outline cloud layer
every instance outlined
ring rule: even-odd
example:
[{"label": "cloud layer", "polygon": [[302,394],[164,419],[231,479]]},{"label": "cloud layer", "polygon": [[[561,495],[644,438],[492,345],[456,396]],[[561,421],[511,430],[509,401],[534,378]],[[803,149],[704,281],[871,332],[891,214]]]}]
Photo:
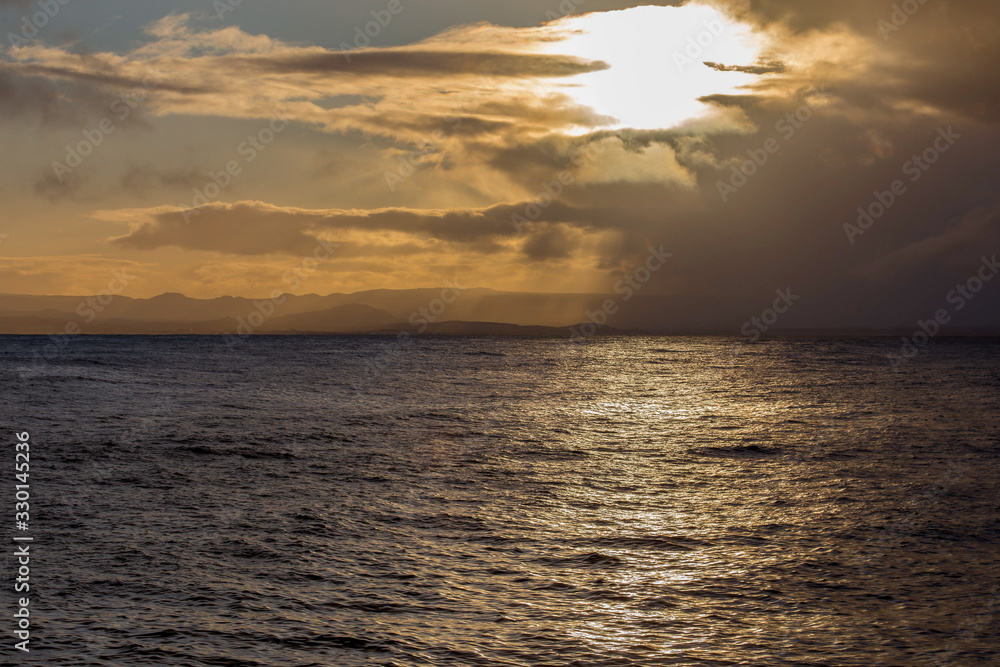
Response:
[{"label": "cloud layer", "polygon": [[[890,2],[801,3],[788,0],[714,3],[734,44],[745,41],[752,60],[722,60],[709,39],[722,40],[709,25],[696,30],[707,5],[637,9],[526,28],[462,25],[413,45],[340,51],[283,41],[231,27],[205,28],[189,15],[170,15],[150,24],[138,45],[121,54],[34,44],[6,50],[0,65],[0,114],[14,123],[89,127],[107,113],[107,100],[154,78],[157,84],[137,112],[158,152],[122,160],[122,144],[87,163],[67,182],[54,180],[45,162],[34,171],[38,211],[72,193],[80,229],[91,229],[92,242],[79,250],[143,263],[156,259],[163,292],[202,289],[186,275],[217,273],[210,284],[228,286],[256,257],[262,269],[307,255],[320,238],[340,244],[340,258],[324,268],[313,291],[438,283],[445,273],[465,272],[470,282],[496,288],[610,290],[623,273],[663,243],[675,256],[644,288],[651,293],[681,295],[700,305],[661,317],[697,319],[699,310],[766,297],[790,284],[807,297],[788,317],[804,326],[898,325],[926,315],[955,282],[1000,248],[997,219],[998,82],[993,68],[1000,59],[1000,7],[976,0],[925,3],[901,16]],[[588,26],[617,52],[645,33],[606,28],[628,24],[629,11],[636,17],[698,15],[691,32],[657,46],[660,61],[633,66],[577,46]],[[685,110],[683,117],[631,127],[606,112],[615,105],[583,89],[604,75],[647,89],[651,100]],[[252,165],[234,148],[280,113],[293,127]],[[197,195],[232,158],[246,174],[196,208]],[[192,129],[240,125],[240,132],[203,149],[196,146]],[[684,75],[712,91],[691,99]],[[735,309],[720,316],[738,324],[746,313]],[[976,308],[967,317],[990,319],[989,308]],[[298,175],[292,184],[281,176],[290,169]],[[941,132],[953,138],[942,151]]]}]

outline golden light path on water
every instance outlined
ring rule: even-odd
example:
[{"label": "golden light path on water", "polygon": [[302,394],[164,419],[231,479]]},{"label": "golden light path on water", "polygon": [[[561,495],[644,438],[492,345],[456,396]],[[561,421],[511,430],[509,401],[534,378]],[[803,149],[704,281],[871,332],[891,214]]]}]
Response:
[{"label": "golden light path on water", "polygon": [[710,62],[733,66],[748,66],[756,63],[764,41],[748,26],[734,21],[712,7],[693,4],[680,7],[646,6],[567,18],[550,24],[553,29],[566,34],[565,38],[545,45],[542,51],[606,62],[609,69],[584,74],[553,85],[556,91],[570,96],[574,101],[616,121],[613,127],[646,130],[665,129],[708,116],[713,109],[699,99],[706,96],[739,93],[741,87],[753,81],[757,75],[736,71],[719,71],[704,64]]},{"label": "golden light path on water", "polygon": [[[152,337],[124,347],[115,338],[87,337],[10,394],[65,416],[53,432],[47,483],[57,498],[47,531],[54,543],[73,546],[47,552],[49,588],[68,602],[46,611],[46,640],[34,664],[68,664],[50,658],[55,650],[81,664],[468,665],[908,665],[939,664],[945,642],[956,641],[953,664],[995,664],[998,630],[985,622],[972,634],[955,621],[996,607],[996,489],[1000,483],[998,359],[993,346],[956,339],[914,361],[912,379],[903,384],[884,360],[892,340],[784,339],[749,345],[727,338],[596,337],[580,345],[556,338],[415,338],[402,355],[388,339],[361,337],[258,337],[225,354],[202,337]],[[46,340],[18,336],[4,347],[10,368],[28,366]],[[97,516],[107,527],[102,542],[87,538]],[[394,353],[380,375],[371,375],[371,363]]]},{"label": "golden light path on water", "polygon": [[[606,534],[609,526],[628,526],[631,533],[657,536],[650,543],[674,532],[676,526],[685,526],[693,544],[709,540],[722,526],[757,525],[769,522],[766,509],[749,502],[754,490],[731,484],[726,498],[701,499],[698,485],[687,490],[675,489],[673,501],[659,496],[658,488],[674,488],[677,468],[662,468],[640,455],[621,456],[613,454],[617,490],[601,485],[588,494],[582,492],[559,525],[569,539],[593,539]],[[636,382],[637,377],[624,370],[608,372],[604,379],[609,394],[624,397],[620,400],[600,400],[581,405],[576,409],[581,421],[621,424],[637,421],[647,426],[619,434],[640,452],[645,449],[637,444],[649,440],[649,453],[661,448],[648,439],[653,424],[665,431],[696,430],[695,425],[716,422],[721,414],[738,421],[780,422],[783,405],[759,403],[750,407],[734,396],[716,392],[725,374],[713,363],[692,364],[682,374],[664,367],[659,379],[663,384],[654,386]],[[616,590],[656,591],[670,595],[692,588],[723,599],[729,595],[706,585],[706,578],[735,583],[752,578],[751,565],[761,557],[748,549],[724,554],[717,551],[670,544],[667,538],[643,559],[635,559],[626,538],[618,549],[610,546],[602,552],[609,557],[632,563],[630,568],[610,569],[596,581],[585,569],[567,581],[583,590],[600,583]],[[594,601],[592,618],[565,624],[562,631],[580,643],[602,646],[611,655],[628,656],[643,648],[644,628],[672,628],[673,646],[659,648],[661,658],[682,660],[691,650],[710,646],[714,640],[711,615],[704,615],[705,628],[692,629],[691,610],[673,602],[657,602],[638,608],[624,595],[615,600]],[[600,360],[609,368],[625,369],[629,363],[619,355],[609,354]],[[579,508],[590,505],[611,508],[581,521]],[[716,469],[719,481],[729,476]]]}]

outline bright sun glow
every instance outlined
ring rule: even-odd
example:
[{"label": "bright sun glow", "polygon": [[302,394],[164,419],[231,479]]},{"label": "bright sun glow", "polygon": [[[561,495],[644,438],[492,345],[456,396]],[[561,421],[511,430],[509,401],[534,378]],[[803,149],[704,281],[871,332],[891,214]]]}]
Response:
[{"label": "bright sun glow", "polygon": [[599,113],[617,119],[615,128],[666,129],[706,115],[710,109],[698,99],[706,95],[738,93],[740,87],[752,81],[756,76],[747,73],[718,71],[705,65],[706,61],[732,66],[746,66],[755,63],[761,48],[761,41],[748,26],[734,22],[713,8],[701,5],[687,5],[680,7],[643,6],[625,10],[591,14],[561,20],[551,25],[567,35],[565,39],[550,44],[544,50],[607,62],[610,69],[578,76],[558,86],[558,90]]}]

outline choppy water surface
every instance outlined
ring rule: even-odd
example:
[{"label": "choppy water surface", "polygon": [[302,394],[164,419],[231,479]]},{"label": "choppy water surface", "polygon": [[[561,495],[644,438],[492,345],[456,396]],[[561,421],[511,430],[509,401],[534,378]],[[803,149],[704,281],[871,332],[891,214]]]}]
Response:
[{"label": "choppy water surface", "polygon": [[[609,339],[577,345],[555,340],[425,338],[398,349],[394,338],[257,338],[233,351],[214,338],[79,338],[41,366],[30,359],[50,342],[44,338],[0,338],[4,429],[31,431],[35,540],[33,590],[34,648],[24,665],[1000,665],[1000,346],[994,341],[937,341],[897,374],[885,360],[891,341],[773,341],[741,348],[728,339]],[[4,583],[3,608],[12,609],[12,593]]]}]

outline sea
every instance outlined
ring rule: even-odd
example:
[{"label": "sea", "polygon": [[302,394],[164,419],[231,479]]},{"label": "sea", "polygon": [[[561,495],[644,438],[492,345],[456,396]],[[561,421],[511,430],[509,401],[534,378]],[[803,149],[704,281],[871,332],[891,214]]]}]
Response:
[{"label": "sea", "polygon": [[[636,665],[1000,665],[1000,339],[937,339],[900,364],[896,339],[773,339],[753,343],[714,337],[500,338],[326,336],[259,336],[236,341],[213,337],[0,337],[4,541],[0,662],[13,665],[298,666],[410,665],[571,666]],[[30,525],[20,532],[14,525],[15,433],[30,433]],[[30,536],[30,593],[15,593],[15,537]],[[30,652],[15,649],[18,599],[30,596]]]}]

